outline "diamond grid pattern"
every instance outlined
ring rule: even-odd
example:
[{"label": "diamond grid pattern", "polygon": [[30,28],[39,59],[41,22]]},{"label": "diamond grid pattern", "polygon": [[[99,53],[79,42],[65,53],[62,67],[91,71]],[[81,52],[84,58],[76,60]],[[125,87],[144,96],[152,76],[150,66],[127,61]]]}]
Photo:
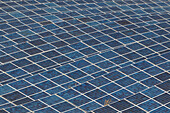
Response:
[{"label": "diamond grid pattern", "polygon": [[170,99],[169,92],[169,73],[170,67],[169,58],[170,55],[169,46],[170,17],[169,10],[170,1],[166,0],[26,0],[22,1],[18,0],[0,0],[0,82],[0,112],[5,113],[24,113],[28,112],[43,113],[81,113],[85,112],[100,113],[107,112],[114,113],[118,112],[127,113],[131,112],[138,113],[142,113],[149,112],[154,113],[158,112],[165,113],[169,113],[169,103]]}]

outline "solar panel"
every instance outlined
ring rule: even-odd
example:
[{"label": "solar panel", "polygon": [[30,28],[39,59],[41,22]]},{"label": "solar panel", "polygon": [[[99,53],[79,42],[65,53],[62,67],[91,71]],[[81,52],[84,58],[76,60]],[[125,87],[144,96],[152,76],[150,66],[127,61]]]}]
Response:
[{"label": "solar panel", "polygon": [[169,113],[169,103],[170,99],[169,92],[170,85],[169,81],[170,63],[169,64],[170,56],[169,46],[170,30],[170,1],[166,0],[0,0],[0,82],[0,112],[5,113],[24,113],[28,112],[43,113],[105,113],[115,113],[119,112],[126,113],[159,113]]}]

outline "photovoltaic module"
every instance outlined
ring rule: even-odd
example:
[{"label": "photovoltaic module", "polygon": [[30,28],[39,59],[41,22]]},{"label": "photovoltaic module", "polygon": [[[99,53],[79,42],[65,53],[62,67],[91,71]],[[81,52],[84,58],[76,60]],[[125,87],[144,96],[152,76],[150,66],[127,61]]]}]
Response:
[{"label": "photovoltaic module", "polygon": [[170,96],[169,92],[170,88],[170,48],[170,0],[0,0],[0,113],[170,113]]}]

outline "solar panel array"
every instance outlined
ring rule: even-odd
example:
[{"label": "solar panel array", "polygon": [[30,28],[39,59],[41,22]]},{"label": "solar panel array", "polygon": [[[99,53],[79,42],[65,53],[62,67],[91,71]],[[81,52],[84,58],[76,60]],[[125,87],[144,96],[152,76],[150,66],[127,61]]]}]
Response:
[{"label": "solar panel array", "polygon": [[154,113],[169,113],[170,99],[169,91],[170,87],[169,75],[170,69],[170,40],[170,1],[166,0],[21,0],[0,0],[0,113],[24,113],[28,112],[43,113],[115,113],[119,112],[126,113],[143,113],[147,112]]}]

